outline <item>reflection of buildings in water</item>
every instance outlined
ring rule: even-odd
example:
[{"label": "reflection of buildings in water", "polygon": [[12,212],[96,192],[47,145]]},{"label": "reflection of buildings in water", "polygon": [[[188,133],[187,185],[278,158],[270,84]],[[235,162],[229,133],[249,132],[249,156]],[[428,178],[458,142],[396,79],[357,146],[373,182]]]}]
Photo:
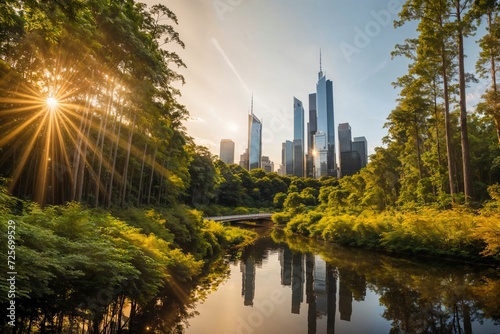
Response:
[{"label": "reflection of buildings in water", "polygon": [[351,290],[347,284],[342,274],[342,271],[340,271],[339,284],[339,306],[340,318],[341,320],[350,321],[352,313],[352,301],[353,299]]},{"label": "reflection of buildings in water", "polygon": [[318,316],[322,316],[327,314],[327,295],[326,272],[326,263],[322,259],[318,257],[317,261],[315,261],[314,274],[314,292],[316,296],[316,301],[317,305],[316,307]]},{"label": "reflection of buildings in water", "polygon": [[308,333],[312,334],[316,333],[316,316],[317,318],[316,309],[316,297],[314,291],[314,284],[315,256],[309,253],[305,255],[306,267],[306,301],[308,305],[308,313],[307,317],[308,321]]},{"label": "reflection of buildings in water", "polygon": [[326,315],[327,317],[327,333],[334,333],[335,329],[336,295],[337,286],[335,269],[320,258],[309,253],[306,257],[306,289],[308,308],[308,333],[316,333],[317,325],[316,320]]},{"label": "reflection of buildings in water", "polygon": [[[353,293],[350,286],[352,276],[346,270],[338,270],[327,263],[319,256],[311,254],[305,254],[294,253],[286,247],[280,251],[279,257],[281,268],[281,284],[287,286],[291,285],[292,291],[292,305],[291,312],[295,314],[300,314],[300,305],[303,300],[304,284],[306,292],[306,301],[308,305],[308,333],[316,333],[317,325],[317,319],[327,315],[327,333],[334,333],[335,329],[335,321],[337,302],[337,277],[339,277],[338,293],[339,311],[341,320],[350,321],[352,314],[352,309]],[[357,278],[355,286],[360,290],[357,294],[364,298],[366,286],[364,277],[353,277]]]},{"label": "reflection of buildings in water", "polygon": [[244,296],[244,305],[248,306],[252,306],[255,293],[255,262],[254,257],[250,256],[244,261],[240,261],[240,270],[242,273],[242,296]]},{"label": "reflection of buildings in water", "polygon": [[337,281],[337,277],[336,270],[331,265],[327,263],[326,266],[326,275],[327,297],[327,315],[328,313],[327,322],[327,334],[333,334],[335,331],[335,321],[336,303]]},{"label": "reflection of buildings in water", "polygon": [[281,266],[281,284],[284,286],[290,286],[291,284],[292,270],[291,271],[292,263],[292,251],[287,247],[283,247],[285,248],[282,248],[279,254],[279,259]]},{"label": "reflection of buildings in water", "polygon": [[303,300],[304,282],[303,253],[292,254],[292,314],[300,314],[300,305]]}]

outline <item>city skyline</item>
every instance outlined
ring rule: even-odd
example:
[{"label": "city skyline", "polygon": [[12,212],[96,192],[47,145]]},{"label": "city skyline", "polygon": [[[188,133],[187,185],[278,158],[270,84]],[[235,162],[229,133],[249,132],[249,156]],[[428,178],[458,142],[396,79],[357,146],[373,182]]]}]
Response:
[{"label": "city skyline", "polygon": [[[295,0],[266,2],[248,1],[234,1],[170,0],[167,5],[177,16],[179,24],[175,27],[186,48],[172,48],[188,67],[178,69],[187,83],[178,87],[182,95],[179,100],[191,113],[184,125],[197,144],[208,147],[213,154],[218,154],[220,138],[233,138],[237,154],[243,153],[247,145],[246,131],[249,108],[248,100],[252,93],[255,97],[254,104],[260,118],[264,119],[263,138],[264,152],[273,162],[281,161],[281,143],[290,137],[289,130],[293,121],[293,115],[290,111],[290,97],[295,96],[306,104],[317,78],[318,66],[318,52],[321,47],[323,72],[332,79],[335,87],[335,110],[336,124],[348,122],[367,138],[369,145],[368,154],[372,154],[376,146],[383,146],[382,138],[388,134],[384,126],[390,112],[395,108],[399,90],[390,84],[407,72],[408,60],[403,57],[392,58],[391,54],[396,44],[417,36],[415,21],[396,29],[392,26],[404,1],[400,0],[377,1],[359,0],[355,6],[348,2],[334,1],[319,1],[312,3]],[[466,72],[474,72],[475,62],[478,57],[478,46],[472,38],[466,40]],[[466,100],[471,107],[478,103],[482,89],[472,82]],[[158,3],[153,0],[146,0],[149,6]]]}]

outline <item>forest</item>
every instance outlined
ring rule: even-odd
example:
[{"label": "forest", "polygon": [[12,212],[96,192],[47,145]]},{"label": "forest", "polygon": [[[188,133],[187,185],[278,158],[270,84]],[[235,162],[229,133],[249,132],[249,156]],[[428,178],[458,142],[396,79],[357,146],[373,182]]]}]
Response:
[{"label": "forest", "polygon": [[[176,301],[157,297],[162,290],[180,298],[181,285],[193,288],[203,279],[218,279],[211,269],[225,249],[248,245],[256,236],[252,232],[204,220],[204,216],[265,211],[274,213],[273,220],[288,234],[302,234],[341,244],[399,253],[452,258],[498,264],[500,253],[500,100],[496,76],[500,58],[500,3],[495,0],[406,0],[395,23],[396,28],[412,21],[418,22],[418,37],[395,46],[392,57],[405,57],[409,62],[408,73],[395,79],[394,86],[400,93],[393,110],[388,113],[383,147],[377,147],[366,168],[351,177],[313,179],[281,175],[224,164],[206,148],[195,144],[183,125],[190,113],[178,101],[184,79],[180,73],[186,65],[174,50],[186,47],[175,28],[178,23],[175,13],[162,4],[149,7],[131,0],[39,1],[4,0],[0,4],[0,222],[2,245],[7,245],[8,224],[15,221],[18,281],[17,333],[57,333],[82,323],[92,334],[105,330],[122,332],[122,323],[132,329],[152,314],[148,312],[159,305],[167,307]],[[473,39],[480,47],[475,73],[465,73],[465,39]],[[467,105],[468,86],[479,81],[483,84],[481,102],[473,107]],[[0,307],[7,306],[8,283],[1,281]],[[128,319],[121,319],[123,307],[130,307]],[[12,330],[2,318],[0,328]],[[6,260],[0,264],[2,272],[7,272]]]}]

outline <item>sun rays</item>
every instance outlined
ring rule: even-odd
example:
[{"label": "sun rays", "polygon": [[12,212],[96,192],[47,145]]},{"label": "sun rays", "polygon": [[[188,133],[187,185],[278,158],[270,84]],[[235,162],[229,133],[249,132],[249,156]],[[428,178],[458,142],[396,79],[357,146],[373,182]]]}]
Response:
[{"label": "sun rays", "polygon": [[[72,114],[78,116],[79,105],[70,104],[63,98],[69,94],[61,89],[56,89],[57,95],[46,95],[41,91],[48,90],[42,82],[38,89],[24,85],[19,86],[17,91],[3,92],[4,97],[0,97],[2,120],[0,127],[3,135],[0,139],[0,148],[7,147],[7,150],[2,152],[1,161],[14,158],[16,163],[13,167],[9,187],[10,191],[21,182],[25,182],[25,188],[31,187],[33,198],[42,205],[46,203],[49,196],[53,201],[58,183],[65,182],[58,178],[65,173],[71,174],[71,164],[64,144],[68,139],[72,142],[78,133],[74,131],[75,127],[72,120],[66,115]],[[15,153],[22,147],[21,156],[16,158]],[[29,179],[29,171],[36,175],[36,179]]]},{"label": "sun rays", "polygon": [[[92,184],[94,196],[110,197],[109,192],[113,188],[106,176],[113,172],[111,183],[122,184],[126,181],[123,176],[123,166],[114,164],[118,148],[141,160],[158,174],[167,178],[175,179],[167,168],[155,161],[151,155],[145,156],[143,150],[132,144],[131,132],[135,132],[134,123],[129,117],[133,114],[124,100],[131,90],[115,82],[113,78],[104,76],[108,81],[101,85],[88,85],[82,88],[75,86],[75,78],[77,71],[59,67],[63,72],[47,71],[35,85],[19,84],[14,91],[0,91],[0,166],[11,165],[9,184],[9,190],[23,189],[23,193],[42,205],[82,199],[78,196],[78,189]],[[14,86],[2,81],[2,86]],[[12,158],[16,163],[7,163]],[[139,134],[144,138],[151,135]]]}]

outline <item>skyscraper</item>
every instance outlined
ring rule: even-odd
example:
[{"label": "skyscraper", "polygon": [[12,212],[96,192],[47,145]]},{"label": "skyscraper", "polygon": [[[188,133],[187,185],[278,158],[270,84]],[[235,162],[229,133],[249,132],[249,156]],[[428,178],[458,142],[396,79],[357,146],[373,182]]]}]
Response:
[{"label": "skyscraper", "polygon": [[244,153],[241,154],[240,157],[239,165],[245,169],[248,169],[249,163],[249,157],[248,148],[246,148]]},{"label": "skyscraper", "polygon": [[262,156],[261,163],[261,168],[264,169],[265,172],[268,173],[274,172],[274,163],[271,161],[270,160],[268,156]]},{"label": "skyscraper", "polygon": [[227,164],[233,164],[234,162],[234,156],[235,144],[232,140],[228,139],[222,139],[220,143],[220,160]]},{"label": "skyscraper", "polygon": [[[321,58],[321,53],[320,55],[320,70],[318,74],[318,80],[316,92],[316,98],[317,120],[316,132],[322,136],[326,136],[326,161],[320,161],[321,165],[326,163],[326,173],[316,174],[316,178],[323,176],[337,176],[337,168],[335,154],[335,140],[334,117],[333,88],[333,84],[331,80],[327,80],[322,71]],[[319,156],[321,159],[325,158],[325,153]],[[318,149],[316,148],[316,154],[318,154]],[[316,165],[316,169],[318,172],[318,168]]]},{"label": "skyscraper", "polygon": [[314,146],[315,148],[313,153],[314,155],[314,176],[317,178],[328,175],[328,150],[327,137],[325,133],[319,130],[314,136]]},{"label": "skyscraper", "polygon": [[293,151],[293,175],[300,177],[304,177],[304,161],[305,157],[304,150],[305,141],[304,132],[304,109],[301,101],[294,97],[294,128]]},{"label": "skyscraper", "polygon": [[292,141],[288,140],[286,140],[282,145],[282,163],[284,170],[283,176],[284,175],[292,175],[293,171],[293,145]]},{"label": "skyscraper", "polygon": [[252,100],[251,111],[248,117],[248,159],[249,161],[248,170],[250,170],[261,167],[262,147],[262,122],[254,115],[253,110],[253,97]]},{"label": "skyscraper", "polygon": [[353,140],[352,145],[352,149],[353,151],[357,151],[360,155],[361,159],[361,168],[362,168],[366,167],[368,159],[367,148],[367,141],[365,137],[354,137]]},{"label": "skyscraper", "polygon": [[338,135],[339,141],[338,143],[339,147],[339,151],[340,153],[344,152],[348,152],[352,151],[351,138],[351,128],[349,124],[350,123],[342,123],[338,125]]},{"label": "skyscraper", "polygon": [[314,169],[314,158],[315,154],[314,147],[314,136],[317,130],[317,121],[316,98],[316,93],[310,93],[309,96],[309,121],[307,124],[307,144],[306,167],[306,177],[314,177],[315,174]]},{"label": "skyscraper", "polygon": [[367,158],[367,143],[365,137],[356,137],[354,141],[351,140],[351,128],[349,123],[342,123],[338,125],[339,148],[340,170],[340,176],[349,176],[355,174],[362,168],[366,166]]}]

